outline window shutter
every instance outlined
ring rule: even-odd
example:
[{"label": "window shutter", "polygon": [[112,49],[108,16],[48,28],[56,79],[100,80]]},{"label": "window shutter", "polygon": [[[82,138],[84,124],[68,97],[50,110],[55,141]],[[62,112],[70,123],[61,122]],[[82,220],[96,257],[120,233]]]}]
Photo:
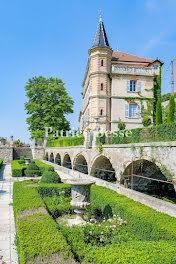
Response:
[{"label": "window shutter", "polygon": [[141,104],[138,104],[138,118],[141,118]]},{"label": "window shutter", "polygon": [[129,104],[125,104],[125,117],[129,117]]},{"label": "window shutter", "polygon": [[137,91],[141,93],[141,80],[137,80]]},{"label": "window shutter", "polygon": [[130,80],[127,80],[127,92],[131,91],[130,90]]}]

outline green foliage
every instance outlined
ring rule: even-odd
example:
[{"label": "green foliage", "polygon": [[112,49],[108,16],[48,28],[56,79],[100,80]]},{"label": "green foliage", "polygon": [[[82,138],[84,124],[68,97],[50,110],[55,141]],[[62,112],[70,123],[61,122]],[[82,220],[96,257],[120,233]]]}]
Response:
[{"label": "green foliage", "polygon": [[147,116],[146,116],[142,119],[142,123],[144,127],[146,127],[150,126],[152,122],[151,123],[151,118]]},{"label": "green foliage", "polygon": [[[63,262],[59,262],[56,257],[56,262],[51,263],[64,263],[64,261],[64,259],[68,259],[72,254],[64,236],[59,231],[56,224],[53,220],[51,216],[43,214],[32,214],[34,215],[25,216],[18,219],[18,231],[17,235],[18,239],[18,246],[19,258],[20,264],[27,264],[30,259],[31,263],[47,263],[43,262],[47,257],[51,256],[55,253],[58,253],[60,256],[60,261],[63,261]],[[38,257],[41,261],[34,261]]]},{"label": "green foliage", "polygon": [[97,147],[98,150],[101,154],[103,151],[103,147],[101,142],[98,142]]},{"label": "green foliage", "polygon": [[40,172],[39,168],[35,163],[31,162],[28,166],[24,173],[26,173],[24,174],[28,177],[36,177],[41,176],[41,170]]},{"label": "green foliage", "polygon": [[14,214],[16,218],[17,214],[26,210],[30,210],[35,209],[41,207],[45,208],[45,205],[42,200],[36,188],[35,189],[35,184],[31,181],[27,181],[23,182],[15,182],[13,186],[13,200]]},{"label": "green foliage", "polygon": [[[70,203],[71,201],[71,197],[64,197],[64,195],[60,195],[62,196],[46,197],[43,199],[46,205],[47,209],[54,219],[55,219],[63,215],[64,214],[69,214],[73,213],[73,209]],[[62,192],[63,194],[63,191]]]},{"label": "green foliage", "polygon": [[[162,95],[161,96],[161,102],[165,102],[170,100],[171,93],[170,92]],[[176,93],[175,91],[174,96],[176,99]]]},{"label": "green foliage", "polygon": [[108,204],[111,208],[113,214],[118,215],[123,219],[127,221],[127,225],[130,230],[141,240],[154,240],[156,241],[161,239],[168,240],[176,241],[176,222],[175,218],[173,218],[165,214],[158,212],[153,209],[132,200],[122,195],[117,194],[116,192],[106,188],[93,185],[91,188],[91,207],[90,209],[93,215],[98,209],[103,214],[104,209]]},{"label": "green foliage", "polygon": [[125,130],[126,126],[127,125],[123,122],[119,122],[118,125],[119,130]]},{"label": "green foliage", "polygon": [[81,136],[77,137],[79,136],[71,137],[62,137],[58,139],[54,140],[55,139],[51,140],[48,140],[47,143],[47,147],[60,147],[71,146],[75,146],[84,145],[84,137],[82,134]]},{"label": "green foliage", "polygon": [[41,172],[42,175],[44,172],[49,170],[50,171],[54,171],[54,167],[50,165],[44,163],[36,159],[33,160],[35,163],[39,168]]},{"label": "green foliage", "polygon": [[11,162],[11,167],[12,173],[12,177],[20,177],[24,176],[24,172],[27,166],[23,163],[21,164],[20,165],[18,160],[14,160],[12,161]]},{"label": "green foliage", "polygon": [[59,183],[61,184],[46,184],[40,183],[38,187],[37,188],[37,189],[39,193],[42,198],[46,197],[59,196],[64,194],[64,197],[69,197],[71,193],[71,186],[67,184]]},{"label": "green foliage", "polygon": [[[45,208],[45,205],[42,200],[35,187],[30,186],[32,185],[36,186],[31,182],[15,182],[13,190],[13,198],[14,212],[16,223],[17,238],[16,239],[18,251],[19,260],[20,264],[33,263],[49,263],[48,257],[52,257],[55,253],[55,262],[51,263],[73,263],[71,259],[72,255],[70,248],[61,232],[57,229],[57,225],[50,216],[45,213],[33,213],[33,210],[36,209]],[[26,210],[28,212],[26,216],[22,216],[18,217],[18,213]],[[68,259],[68,262],[64,262],[64,261]]]},{"label": "green foliage", "polygon": [[160,65],[160,70],[159,75],[156,75],[153,80],[153,92],[154,98],[153,113],[153,119],[155,125],[156,117],[156,107],[158,99],[161,99],[161,67]]},{"label": "green foliage", "polygon": [[[114,136],[111,142],[108,143],[111,144],[123,144],[149,142],[159,142],[176,141],[176,121],[175,123],[167,124],[163,124],[156,126],[145,128],[140,128],[128,130],[131,132],[131,136],[130,137],[126,137]],[[97,138],[97,142],[99,140],[101,140]]]},{"label": "green foliage", "polygon": [[162,124],[162,112],[161,99],[158,99],[156,107],[156,125],[158,125]]},{"label": "green foliage", "polygon": [[175,118],[174,116],[175,114],[175,102],[173,94],[170,98],[169,104],[169,108],[167,120],[168,123],[173,123]]},{"label": "green foliage", "polygon": [[130,242],[125,242],[118,245],[109,245],[105,247],[102,247],[98,249],[94,248],[88,252],[84,260],[85,263],[104,264],[139,264],[137,263],[144,264],[171,264],[176,263],[176,253],[175,255],[176,246],[175,242],[167,243],[169,242],[163,241],[156,242],[154,241],[150,242],[150,241],[143,242],[139,241],[128,241]]},{"label": "green foliage", "polygon": [[45,127],[51,127],[57,130],[69,130],[69,122],[66,120],[65,115],[73,112],[72,108],[73,106],[73,100],[68,95],[64,86],[64,84],[61,79],[55,78],[49,77],[51,78],[47,78],[40,76],[38,77],[34,77],[31,79],[29,79],[25,87],[26,93],[28,100],[25,104],[25,109],[29,117],[25,120],[29,126],[29,130],[34,132],[35,131],[41,131],[45,129]]},{"label": "green foliage", "polygon": [[61,179],[57,172],[49,171],[45,171],[43,174],[40,182],[43,183],[61,183]]},{"label": "green foliage", "polygon": [[160,169],[161,169],[161,171],[166,177],[168,181],[172,181],[173,180],[173,176],[169,170],[163,165],[162,165]]},{"label": "green foliage", "polygon": [[0,169],[3,165],[3,160],[0,160]]},{"label": "green foliage", "polygon": [[45,134],[45,130],[40,130],[36,131],[31,131],[31,136],[32,136],[36,139],[43,139]]}]

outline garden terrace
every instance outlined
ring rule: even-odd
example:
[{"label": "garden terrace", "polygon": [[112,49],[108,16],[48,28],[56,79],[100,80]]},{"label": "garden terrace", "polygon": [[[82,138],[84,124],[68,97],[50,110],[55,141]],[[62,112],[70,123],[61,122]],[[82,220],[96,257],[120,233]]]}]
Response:
[{"label": "garden terrace", "polygon": [[[35,184],[30,181],[15,183],[13,192],[14,202],[14,208],[17,230],[17,236],[20,264],[31,263],[52,263],[52,261],[58,261],[55,263],[78,263],[111,264],[130,263],[151,264],[155,263],[160,264],[172,264],[176,262],[176,219],[147,207],[104,187],[92,186],[91,191],[91,205],[86,214],[92,225],[78,226],[69,227],[65,226],[63,220],[68,213],[72,215],[73,211],[70,205],[70,185],[64,184]],[[40,211],[43,207],[43,212]]]}]

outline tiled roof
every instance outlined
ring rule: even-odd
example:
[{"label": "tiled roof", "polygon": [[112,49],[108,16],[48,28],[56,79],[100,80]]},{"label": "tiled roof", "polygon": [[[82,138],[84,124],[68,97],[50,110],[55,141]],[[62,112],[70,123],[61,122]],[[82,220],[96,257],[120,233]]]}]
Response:
[{"label": "tiled roof", "polygon": [[111,48],[110,47],[107,37],[103,22],[102,21],[101,16],[99,22],[99,23],[97,27],[96,33],[92,47],[92,48],[103,47],[107,47]]},{"label": "tiled roof", "polygon": [[152,61],[152,60],[145,58],[134,55],[133,55],[126,53],[118,51],[114,52],[113,51],[112,57],[112,61],[117,61],[132,62],[147,63],[151,63]]}]

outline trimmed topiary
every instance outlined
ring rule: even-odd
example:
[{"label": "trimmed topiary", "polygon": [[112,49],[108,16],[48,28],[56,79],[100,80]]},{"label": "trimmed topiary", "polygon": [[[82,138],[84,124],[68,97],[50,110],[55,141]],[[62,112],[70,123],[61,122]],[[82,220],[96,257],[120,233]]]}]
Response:
[{"label": "trimmed topiary", "polygon": [[119,130],[125,130],[126,126],[127,125],[123,122],[119,122],[118,125]]},{"label": "trimmed topiary", "polygon": [[41,176],[41,170],[40,172],[39,167],[34,163],[36,162],[31,162],[28,166],[24,173],[26,173],[24,174],[28,177],[36,177]]},{"label": "trimmed topiary", "polygon": [[158,99],[156,107],[156,125],[158,125],[162,124],[162,112],[161,99]]},{"label": "trimmed topiary", "polygon": [[57,172],[49,171],[45,171],[43,174],[41,179],[41,183],[61,183],[61,179],[59,175],[58,176]]},{"label": "trimmed topiary", "polygon": [[167,123],[173,123],[174,121],[175,107],[175,100],[173,94],[170,98],[169,105],[169,110],[167,119]]},{"label": "trimmed topiary", "polygon": [[144,127],[146,127],[150,126],[152,122],[150,117],[147,116],[143,118],[142,123]]}]

